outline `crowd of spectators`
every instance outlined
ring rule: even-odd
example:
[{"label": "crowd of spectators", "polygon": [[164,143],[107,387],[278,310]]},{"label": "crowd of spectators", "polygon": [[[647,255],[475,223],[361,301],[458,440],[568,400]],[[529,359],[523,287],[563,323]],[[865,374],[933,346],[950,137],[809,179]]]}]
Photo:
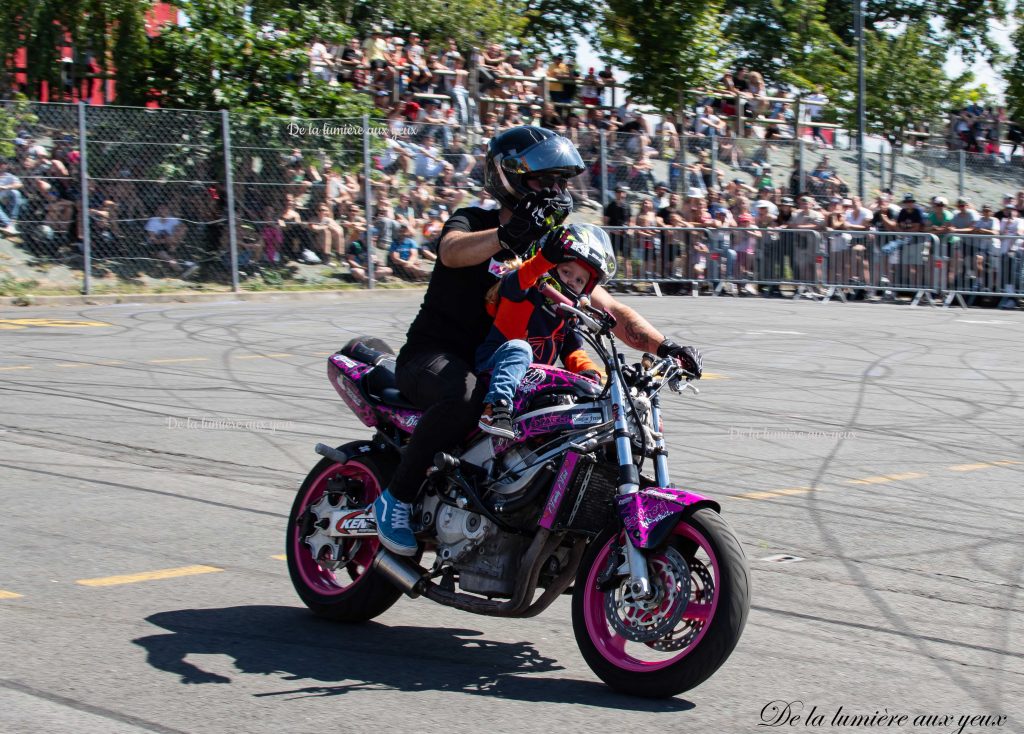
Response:
[{"label": "crowd of spectators", "polygon": [[445,116],[463,126],[478,126],[490,110],[502,117],[506,108],[514,109],[527,120],[548,101],[559,107],[570,104],[588,106],[613,105],[615,76],[610,65],[598,71],[590,67],[585,74],[572,54],[554,53],[548,58],[538,54],[530,57],[521,50],[493,43],[481,48],[460,48],[455,38],[436,39],[424,38],[413,30],[387,31],[375,25],[365,39],[353,38],[343,44],[316,37],[308,49],[310,74],[331,84],[349,84],[374,96],[378,106],[386,108],[400,98],[406,103],[433,98],[446,101]]},{"label": "crowd of spectators", "polygon": [[[1000,207],[983,202],[978,209],[969,198],[958,198],[954,207],[941,195],[920,203],[911,192],[894,201],[891,192],[879,192],[870,204],[855,196],[837,196],[830,187],[819,196],[735,179],[723,187],[689,188],[684,197],[656,184],[655,196],[632,207],[627,186],[616,186],[614,200],[605,206],[603,222],[610,230],[625,280],[687,281],[737,295],[781,295],[779,281],[799,284],[810,298],[830,295],[825,286],[851,287],[868,299],[895,298],[898,291],[933,290],[967,292],[970,303],[974,293],[1003,293],[999,308],[1018,309],[1024,274],[1024,190],[1004,196]],[[833,187],[842,183],[825,158],[810,177]],[[944,266],[933,273],[936,261]]]}]

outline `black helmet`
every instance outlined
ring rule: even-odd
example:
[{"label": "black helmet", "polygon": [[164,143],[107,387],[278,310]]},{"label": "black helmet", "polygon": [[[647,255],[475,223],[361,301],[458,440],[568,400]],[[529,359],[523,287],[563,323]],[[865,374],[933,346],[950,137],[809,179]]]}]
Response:
[{"label": "black helmet", "polygon": [[505,207],[513,208],[522,197],[531,191],[525,179],[530,175],[547,174],[569,178],[579,175],[586,167],[572,142],[546,129],[534,126],[518,126],[491,138],[485,160],[484,189]]},{"label": "black helmet", "polygon": [[578,223],[556,227],[547,233],[537,244],[538,252],[549,243],[558,243],[562,250],[564,261],[577,261],[590,271],[591,277],[583,293],[577,293],[560,281],[557,274],[557,268],[550,273],[557,290],[576,299],[584,295],[589,295],[597,286],[607,283],[616,273],[616,258],[607,233],[599,227],[592,224]]}]

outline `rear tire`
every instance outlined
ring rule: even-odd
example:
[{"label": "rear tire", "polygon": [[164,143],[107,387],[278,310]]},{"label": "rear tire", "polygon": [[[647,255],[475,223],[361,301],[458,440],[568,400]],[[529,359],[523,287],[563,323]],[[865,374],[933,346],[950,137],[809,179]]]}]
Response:
[{"label": "rear tire", "polygon": [[307,508],[321,500],[330,478],[342,475],[362,480],[363,492],[359,499],[360,505],[370,505],[387,485],[397,464],[397,457],[386,452],[359,453],[366,443],[354,442],[337,448],[342,451],[354,456],[343,465],[325,457],[314,467],[300,487],[289,516],[286,539],[286,551],[290,578],[300,598],[318,616],[341,622],[363,622],[378,616],[392,606],[403,593],[371,566],[380,542],[375,537],[349,541],[343,546],[353,560],[343,568],[333,571],[321,565],[313,558],[311,549],[302,536],[301,522]]},{"label": "rear tire", "polygon": [[678,524],[668,542],[682,554],[690,568],[690,589],[687,607],[679,624],[666,636],[649,643],[631,641],[618,633],[606,616],[606,595],[615,593],[615,589],[602,593],[596,582],[606,565],[612,548],[626,539],[619,527],[607,530],[593,541],[577,572],[572,604],[573,628],[579,648],[589,666],[600,679],[619,693],[650,698],[671,697],[697,686],[711,676],[728,658],[741,636],[749,610],[750,598],[750,576],[746,559],[738,540],[722,517],[710,509],[700,509]]}]

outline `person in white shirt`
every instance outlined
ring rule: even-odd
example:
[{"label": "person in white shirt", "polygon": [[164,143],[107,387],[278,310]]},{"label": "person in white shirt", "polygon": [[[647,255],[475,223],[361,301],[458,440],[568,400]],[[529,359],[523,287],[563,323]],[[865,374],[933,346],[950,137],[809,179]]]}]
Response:
[{"label": "person in white shirt", "polygon": [[334,58],[328,51],[325,45],[319,37],[315,37],[309,51],[311,69],[311,73],[325,82],[331,82],[334,78],[334,73],[331,66],[333,62]]},{"label": "person in white shirt", "polygon": [[[855,196],[851,199],[843,199],[842,203],[844,211],[845,227],[850,238],[850,250],[852,254],[852,266],[851,273],[857,273],[863,285],[870,283],[870,269],[867,254],[867,237],[857,235],[856,233],[865,232],[871,228],[874,213],[864,206],[860,197]],[[874,298],[875,294],[873,290],[869,292],[869,298]]]},{"label": "person in white shirt", "polygon": [[[821,119],[822,106],[829,104],[829,98],[823,94],[822,86],[818,85],[815,88],[814,93],[802,98],[805,121],[815,122]],[[828,145],[827,141],[824,137],[820,127],[812,126],[812,135],[814,140],[818,140],[821,145]]]},{"label": "person in white shirt", "polygon": [[193,274],[198,267],[196,263],[189,260],[179,261],[178,248],[186,232],[186,227],[178,218],[170,216],[170,210],[167,204],[159,204],[156,211],[156,215],[148,220],[144,228],[148,244],[152,247],[154,256],[168,265],[170,269],[185,279]]}]

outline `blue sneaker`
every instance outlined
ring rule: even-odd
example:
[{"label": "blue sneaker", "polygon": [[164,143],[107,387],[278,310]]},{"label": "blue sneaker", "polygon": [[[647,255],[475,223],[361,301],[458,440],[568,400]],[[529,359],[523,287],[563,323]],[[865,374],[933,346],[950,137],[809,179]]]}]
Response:
[{"label": "blue sneaker", "polygon": [[389,551],[402,556],[414,556],[418,548],[418,544],[410,527],[410,520],[411,508],[409,504],[399,501],[391,495],[390,490],[385,490],[373,504],[373,510],[377,526],[378,535],[381,542]]}]

